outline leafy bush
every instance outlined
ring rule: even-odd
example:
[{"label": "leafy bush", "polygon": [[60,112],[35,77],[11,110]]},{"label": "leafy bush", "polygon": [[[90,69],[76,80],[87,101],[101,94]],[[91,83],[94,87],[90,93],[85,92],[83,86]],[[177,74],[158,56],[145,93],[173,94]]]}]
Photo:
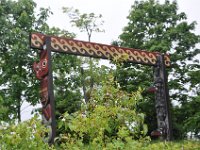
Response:
[{"label": "leafy bush", "polygon": [[51,149],[51,147],[49,147],[47,143],[45,143],[43,139],[46,129],[45,127],[41,125],[41,121],[36,118],[38,117],[35,117],[31,119],[31,120],[17,124],[16,126],[15,124],[9,125],[2,125],[0,131],[0,149],[3,150],[25,150],[29,149],[34,150],[38,150]]},{"label": "leafy bush", "polygon": [[83,105],[81,110],[72,114],[64,113],[59,123],[59,128],[62,133],[55,140],[56,145],[51,147],[46,143],[45,143],[43,138],[46,131],[46,128],[39,122],[42,122],[35,117],[28,121],[20,123],[16,125],[12,125],[1,126],[0,131],[0,150],[26,150],[28,149],[33,150],[65,149],[88,150],[102,150],[100,149],[109,150],[128,150],[132,149],[137,150],[156,150],[160,149],[167,150],[200,150],[200,143],[197,141],[163,142],[155,141],[150,142],[150,138],[146,136],[147,128],[143,121],[145,115],[137,113],[137,103],[141,101],[141,97],[140,92],[129,94],[121,90],[114,81],[111,76],[108,81],[104,83],[102,87],[95,89],[88,104]]},{"label": "leafy bush", "polygon": [[160,149],[165,150],[199,150],[200,148],[200,143],[197,141],[178,141],[174,142],[158,142],[152,143],[148,145],[147,146],[142,148],[144,150],[156,150]]},{"label": "leafy bush", "polygon": [[100,149],[104,148],[119,149],[124,149],[126,144],[135,140],[149,141],[149,138],[145,136],[147,132],[147,127],[144,123],[144,114],[140,113],[140,114],[136,111],[138,100],[139,102],[142,98],[139,92],[129,94],[121,90],[117,83],[115,83],[113,77],[109,76],[107,81],[100,88],[96,88],[93,92],[88,103],[83,105],[81,110],[75,113],[71,114],[65,113],[59,123],[59,128],[64,134],[60,135],[57,139],[57,143],[61,145],[62,148],[67,149],[71,149],[75,148],[82,149]]},{"label": "leafy bush", "polygon": [[169,150],[180,150],[184,149],[191,150],[196,150],[200,149],[200,143],[193,141],[169,142],[150,141],[150,137],[146,136],[147,131],[147,127],[144,123],[144,114],[138,113],[137,109],[138,103],[142,102],[141,92],[140,88],[137,92],[131,94],[121,90],[120,86],[114,81],[113,76],[108,76],[107,80],[99,87],[94,88],[88,103],[82,105],[81,110],[71,114],[67,113],[67,112],[63,114],[58,123],[59,132],[62,133],[55,138],[55,146],[50,147],[47,143],[44,142],[45,133],[47,130],[41,123],[41,121],[37,119],[37,116],[28,121],[12,125],[1,126],[0,131],[0,149],[5,150],[25,150],[29,149],[34,150],[64,149],[89,150],[115,150],[113,149],[122,150],[128,150],[132,149],[137,150],[156,150],[160,149]]}]

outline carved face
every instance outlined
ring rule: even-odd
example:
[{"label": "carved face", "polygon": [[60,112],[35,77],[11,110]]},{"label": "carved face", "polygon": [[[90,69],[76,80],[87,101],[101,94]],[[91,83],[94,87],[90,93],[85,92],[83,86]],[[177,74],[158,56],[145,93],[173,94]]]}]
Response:
[{"label": "carved face", "polygon": [[44,75],[45,77],[48,73],[48,61],[47,52],[48,51],[45,50],[41,51],[40,57],[40,61],[38,63],[34,62],[33,67],[34,70],[36,74],[36,77],[40,80],[44,78]]}]

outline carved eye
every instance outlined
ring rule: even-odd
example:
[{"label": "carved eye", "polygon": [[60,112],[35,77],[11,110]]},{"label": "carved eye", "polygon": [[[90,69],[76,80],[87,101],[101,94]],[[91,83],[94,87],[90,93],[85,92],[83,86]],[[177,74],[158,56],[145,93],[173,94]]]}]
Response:
[{"label": "carved eye", "polygon": [[47,62],[46,58],[42,63],[42,67],[45,68],[46,68]]}]

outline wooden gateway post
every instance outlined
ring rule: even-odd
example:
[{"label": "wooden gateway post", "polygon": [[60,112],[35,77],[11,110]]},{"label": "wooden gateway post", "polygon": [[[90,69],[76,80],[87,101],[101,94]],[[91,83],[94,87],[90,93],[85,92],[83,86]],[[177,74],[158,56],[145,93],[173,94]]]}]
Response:
[{"label": "wooden gateway post", "polygon": [[51,128],[50,130],[48,142],[53,145],[55,136],[56,131],[55,110],[55,104],[53,89],[52,63],[51,56],[51,52],[55,52],[64,53],[72,55],[77,55],[98,58],[106,59],[110,59],[121,56],[128,55],[127,62],[131,62],[139,64],[148,65],[154,67],[154,75],[155,97],[155,105],[157,116],[157,122],[158,128],[157,130],[164,139],[168,140],[172,140],[172,134],[171,121],[169,109],[169,93],[167,85],[167,80],[166,67],[170,67],[170,60],[169,55],[165,55],[157,52],[150,52],[142,50],[127,48],[118,47],[114,46],[95,43],[76,40],[60,37],[50,36],[39,33],[32,33],[30,36],[30,46],[31,48],[40,50],[40,61],[34,64],[34,69],[36,76],[40,81],[40,100],[42,105],[42,109],[43,123]]}]

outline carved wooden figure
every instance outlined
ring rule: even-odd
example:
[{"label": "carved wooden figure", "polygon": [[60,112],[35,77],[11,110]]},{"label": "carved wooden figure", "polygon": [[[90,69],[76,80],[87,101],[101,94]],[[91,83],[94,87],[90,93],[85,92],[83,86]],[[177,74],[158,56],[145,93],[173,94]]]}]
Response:
[{"label": "carved wooden figure", "polygon": [[[33,67],[34,70],[36,75],[37,79],[40,80],[40,101],[42,105],[42,122],[49,128],[51,128],[51,124],[52,120],[51,115],[51,108],[49,96],[48,89],[48,59],[47,50],[41,50],[40,55],[40,61],[38,62],[34,62]],[[51,141],[51,133],[49,133],[48,141]],[[51,132],[51,129],[50,130]]]}]

